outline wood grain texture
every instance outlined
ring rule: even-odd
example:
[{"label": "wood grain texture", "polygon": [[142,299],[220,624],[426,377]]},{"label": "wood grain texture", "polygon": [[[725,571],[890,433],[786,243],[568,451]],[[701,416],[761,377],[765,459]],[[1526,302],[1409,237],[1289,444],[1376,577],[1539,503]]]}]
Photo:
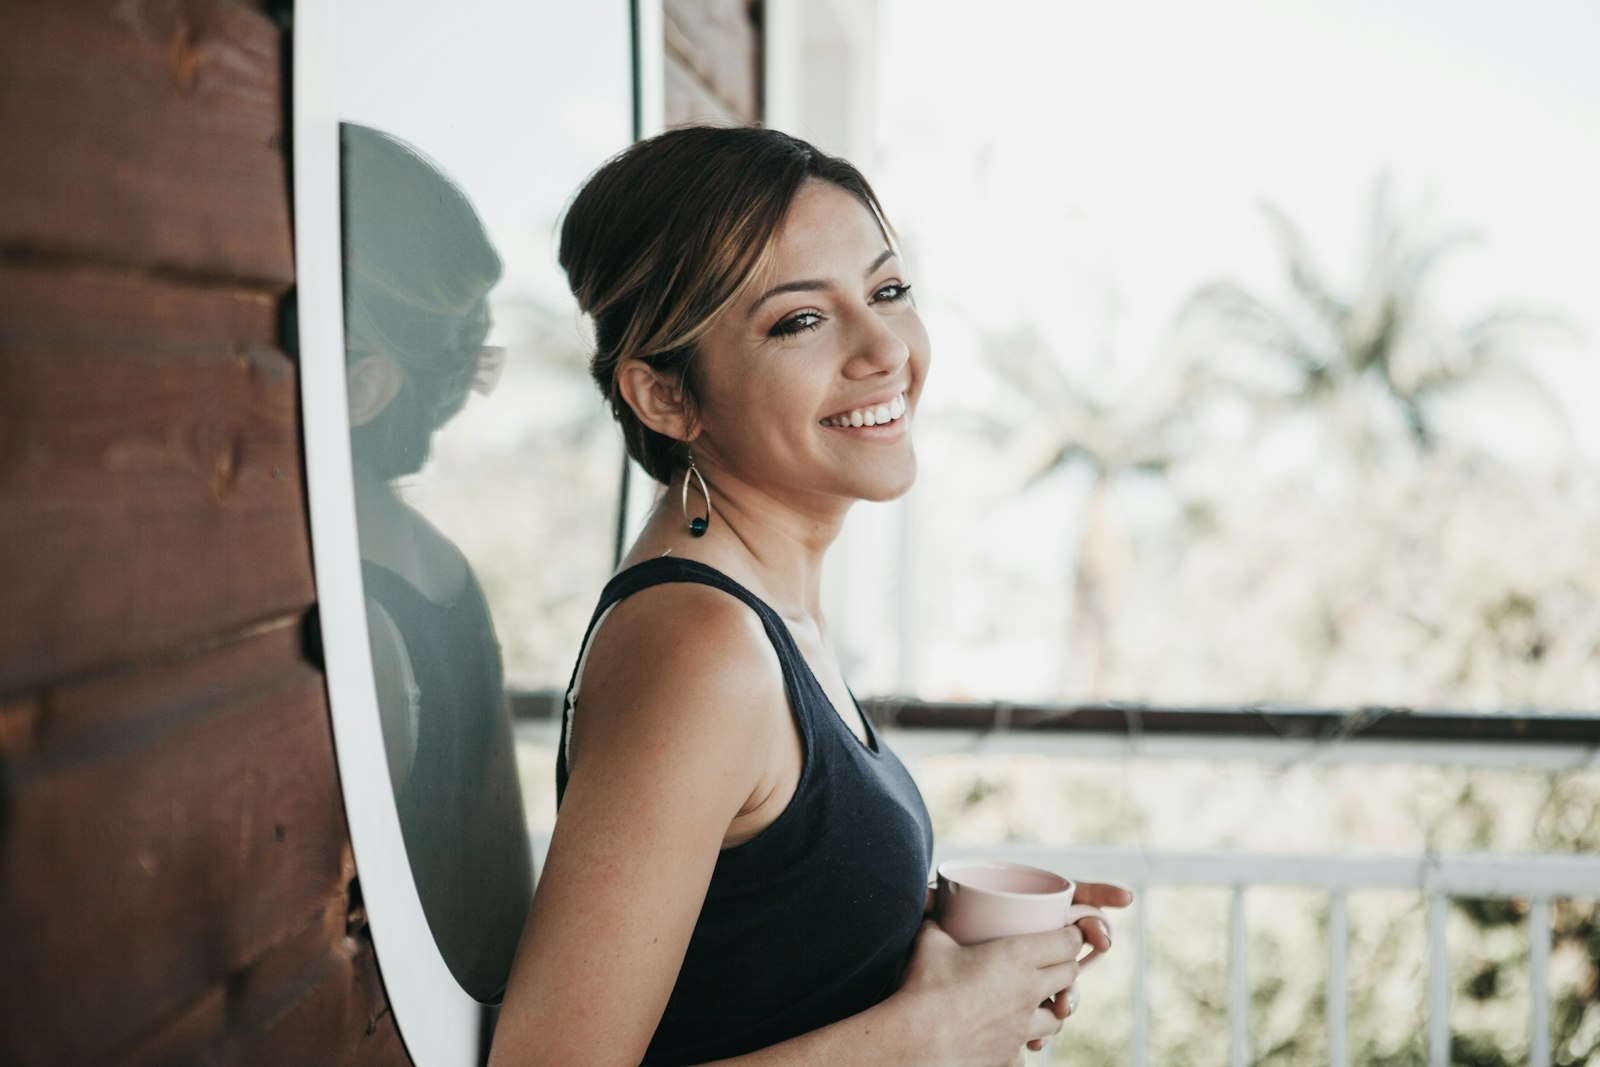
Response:
[{"label": "wood grain texture", "polygon": [[667,95],[668,123],[688,121],[671,117],[676,104],[691,104],[690,118],[709,118],[720,114],[727,121],[746,123],[760,118],[760,36],[747,0],[664,0],[664,26],[667,57],[680,63],[681,72],[697,83],[703,95],[719,102],[714,109],[703,99],[685,99],[686,93],[674,101],[675,88],[669,71]]},{"label": "wood grain texture", "polygon": [[0,41],[7,42],[0,75],[0,184],[5,193],[0,216],[0,252],[74,258],[178,273],[287,283],[294,277],[287,183],[281,32],[261,11],[227,0],[8,0],[0,5]]},{"label": "wood grain texture", "polygon": [[[0,767],[5,833],[0,845],[0,928],[8,932],[0,963],[0,1063],[19,1064],[103,1063],[167,1030],[203,1039],[215,1025],[233,1026],[236,1016],[272,1016],[260,1005],[305,996],[299,962],[343,945],[349,858],[321,675],[303,661],[296,629],[287,625],[162,668],[48,692],[40,701],[32,740],[5,751]],[[268,962],[285,945],[291,962],[273,971]]]},{"label": "wood grain texture", "polygon": [[330,900],[322,916],[269,953],[248,970],[207,991],[191,1005],[177,1013],[117,1059],[125,1067],[172,1067],[176,1065],[301,1064],[400,1067],[409,1063],[383,995],[374,952],[362,926],[350,927],[344,899]]},{"label": "wood grain texture", "polygon": [[364,944],[349,960],[330,952],[323,979],[292,1005],[270,1029],[249,1035],[236,1052],[205,1061],[235,1067],[281,1067],[285,1064],[316,1064],[331,1067],[410,1067],[410,1062],[382,990],[376,958],[370,944]]},{"label": "wood grain texture", "polygon": [[0,694],[65,675],[178,651],[246,625],[303,609],[314,599],[300,457],[295,366],[275,348],[277,298],[258,290],[183,286],[133,275],[0,264],[0,571],[8,576],[7,596],[0,597]]}]

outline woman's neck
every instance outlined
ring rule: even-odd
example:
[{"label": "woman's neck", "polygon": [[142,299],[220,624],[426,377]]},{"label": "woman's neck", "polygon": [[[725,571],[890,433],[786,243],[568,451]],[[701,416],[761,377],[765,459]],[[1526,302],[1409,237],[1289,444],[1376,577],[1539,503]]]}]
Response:
[{"label": "woman's neck", "polygon": [[[849,501],[796,501],[783,499],[724,475],[710,479],[711,506],[710,523],[703,537],[693,537],[682,512],[682,472],[660,496],[625,563],[632,564],[667,553],[713,565],[748,586],[782,614],[797,614],[820,619],[821,576],[824,556],[840,532]],[[687,508],[691,517],[704,514],[705,503],[697,481],[690,479]]]}]

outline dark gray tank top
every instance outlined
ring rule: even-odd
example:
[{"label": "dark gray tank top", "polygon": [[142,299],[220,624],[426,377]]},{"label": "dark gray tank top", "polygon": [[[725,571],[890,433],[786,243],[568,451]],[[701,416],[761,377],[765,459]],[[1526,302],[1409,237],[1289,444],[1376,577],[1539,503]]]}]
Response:
[{"label": "dark gray tank top", "polygon": [[[686,559],[659,557],[622,571],[606,585],[583,642],[608,608],[639,590],[674,581],[710,585],[742,600],[760,617],[779,658],[786,693],[803,742],[803,767],[793,798],[775,821],[754,838],[720,853],[678,977],[644,1060],[653,1067],[697,1064],[754,1051],[856,1014],[884,999],[897,987],[922,918],[932,847],[931,825],[922,798],[907,771],[868,722],[866,744],[842,721],[776,612],[754,594],[712,567]],[[565,752],[572,710],[570,685],[557,763],[558,806],[569,778]],[[626,774],[627,768],[604,768],[597,773]]]}]

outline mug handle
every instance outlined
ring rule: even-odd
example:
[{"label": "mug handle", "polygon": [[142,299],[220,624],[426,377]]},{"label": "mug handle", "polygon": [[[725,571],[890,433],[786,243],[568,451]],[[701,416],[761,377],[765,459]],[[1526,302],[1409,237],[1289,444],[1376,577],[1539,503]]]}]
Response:
[{"label": "mug handle", "polygon": [[[1080,904],[1071,906],[1068,910],[1065,925],[1074,925],[1083,919],[1092,917],[1098,919],[1105,924],[1105,928],[1109,932],[1111,928],[1109,920],[1101,909],[1093,906]],[[1103,954],[1101,949],[1090,945],[1090,952],[1085,955],[1078,960],[1080,972],[1086,969]]]}]

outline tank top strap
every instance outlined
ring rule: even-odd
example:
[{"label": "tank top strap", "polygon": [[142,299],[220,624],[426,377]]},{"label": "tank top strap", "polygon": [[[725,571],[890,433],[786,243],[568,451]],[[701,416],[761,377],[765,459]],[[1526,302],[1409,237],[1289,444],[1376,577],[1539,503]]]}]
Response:
[{"label": "tank top strap", "polygon": [[658,585],[687,582],[711,586],[732,595],[750,607],[761,620],[779,660],[786,695],[800,729],[806,753],[814,749],[813,721],[815,700],[808,699],[804,680],[810,672],[783,619],[760,597],[724,573],[699,561],[664,555],[636,564],[614,575],[605,586],[584,635],[564,699],[557,755],[557,780],[558,802],[565,789],[568,774],[567,759],[571,725],[578,683],[593,632],[612,607],[633,594]]}]

